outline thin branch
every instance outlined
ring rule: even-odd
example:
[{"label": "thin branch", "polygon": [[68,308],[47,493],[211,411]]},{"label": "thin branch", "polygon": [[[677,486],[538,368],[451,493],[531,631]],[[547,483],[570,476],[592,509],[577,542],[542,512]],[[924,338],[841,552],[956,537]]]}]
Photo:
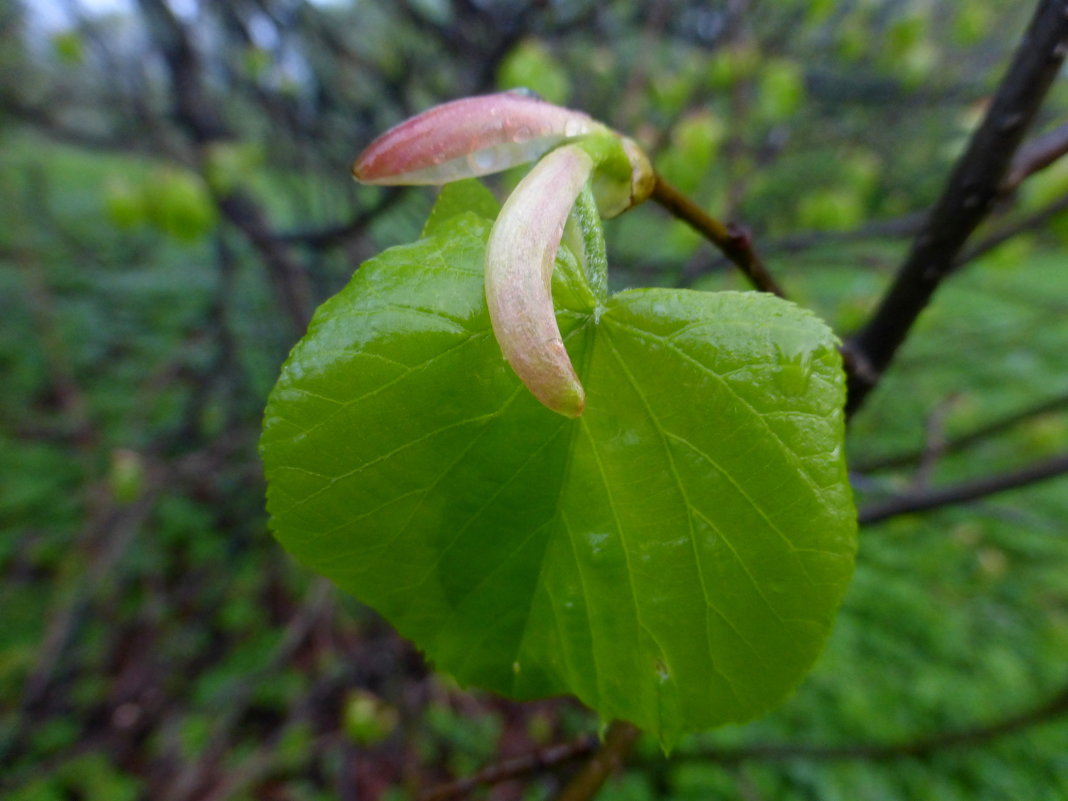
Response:
[{"label": "thin branch", "polygon": [[712,748],[694,752],[672,754],[672,761],[706,761],[721,764],[730,764],[751,761],[820,760],[850,760],[885,761],[906,758],[926,758],[945,750],[983,746],[1002,738],[1065,717],[1068,713],[1068,687],[1064,687],[1051,697],[1032,708],[986,725],[949,731],[894,743],[836,746],[818,746],[783,744],[772,744],[720,749]]},{"label": "thin branch", "polygon": [[632,724],[617,720],[610,725],[601,748],[593,756],[557,797],[557,801],[592,801],[608,777],[622,767],[640,733],[639,729]]},{"label": "thin branch", "polygon": [[1007,175],[1000,188],[1001,194],[1007,194],[1013,191],[1029,176],[1049,166],[1068,153],[1068,123],[1065,123],[1024,144],[1018,152]]},{"label": "thin branch", "polygon": [[[743,272],[755,288],[785,298],[786,294],[773,278],[755,251],[750,233],[733,223],[725,225],[709,215],[686,196],[657,175],[652,198],[672,214],[683,221],[711,242],[733,263]],[[868,360],[859,357],[846,342],[840,350],[843,360],[843,366],[849,381],[874,382],[877,378],[871,374]]]},{"label": "thin branch", "polygon": [[246,238],[257,252],[273,278],[274,287],[280,303],[296,330],[302,334],[310,319],[313,302],[306,272],[289,254],[272,230],[262,207],[244,192],[234,190],[226,194],[216,197],[216,203],[223,214]]},{"label": "thin branch", "polygon": [[[896,742],[855,745],[831,746],[782,743],[762,744],[732,748],[710,748],[687,752],[676,752],[670,757],[673,763],[699,761],[725,765],[753,762],[769,762],[797,760],[844,761],[887,761],[905,758],[927,758],[945,750],[979,747],[1020,732],[1068,716],[1068,686],[1060,689],[1049,698],[1024,711],[992,722]],[[501,762],[459,781],[438,787],[419,801],[446,801],[466,795],[481,786],[487,786],[532,773],[590,753],[596,747],[596,738],[586,737],[578,740]],[[648,764],[648,758],[634,764]]]},{"label": "thin branch", "polygon": [[[618,130],[631,130],[638,121],[639,110],[645,97],[649,94],[650,75],[653,64],[652,59],[638,58],[633,61],[623,86],[622,95],[612,122]],[[639,33],[639,52],[655,52],[657,43],[663,40],[664,28],[675,13],[670,3],[655,0],[646,4],[644,10],[645,18]]]},{"label": "thin branch", "polygon": [[[227,764],[226,768],[216,779],[215,785],[194,796],[195,801],[222,801],[251,795],[249,789],[279,770],[280,752],[288,735],[302,726],[308,726],[323,707],[333,707],[338,692],[351,683],[350,669],[343,667],[334,669],[313,683],[305,693],[290,703],[287,716],[256,749],[240,760]],[[325,737],[309,746],[312,753],[335,752],[336,743],[327,743]],[[219,752],[210,752],[212,758],[218,763]],[[264,797],[262,793],[255,797]]]},{"label": "thin branch", "polygon": [[783,289],[777,284],[756,253],[751,237],[745,229],[733,223],[725,225],[709,215],[695,203],[657,174],[654,190],[651,197],[671,214],[686,223],[694,230],[712,243],[733,263],[741,270],[756,289],[785,297]]},{"label": "thin branch", "polygon": [[967,239],[991,209],[1014,155],[1063,63],[1068,46],[1068,2],[1064,0],[1041,0],[986,116],[956,166],[891,287],[865,327],[852,338],[848,348],[857,360],[870,368],[850,375],[847,414],[855,413],[882,376],[941,282],[950,274]]},{"label": "thin branch", "polygon": [[[905,238],[914,235],[923,226],[924,213],[910,213],[900,217],[871,221],[852,229],[840,231],[818,230],[801,231],[770,239],[761,237],[761,251],[764,255],[801,252],[811,249],[872,240]],[[696,278],[724,267],[730,261],[721,253],[690,263],[679,280],[679,286],[689,286]],[[676,264],[671,260],[658,260],[647,255],[642,266],[652,272],[660,272]],[[850,264],[845,268],[854,269],[855,265]]]},{"label": "thin branch", "polygon": [[[990,437],[1001,433],[1031,419],[1060,410],[1068,406],[1068,392],[1047,400],[1027,407],[990,421],[964,434],[954,437],[948,438],[942,447],[942,454],[959,452]],[[919,463],[923,457],[925,449],[916,449],[868,459],[853,459],[850,468],[860,473],[869,473],[904,467]]]},{"label": "thin branch", "polygon": [[149,464],[147,477],[141,496],[132,504],[123,506],[109,496],[101,510],[87,524],[77,541],[90,551],[84,571],[73,585],[58,592],[34,660],[33,670],[29,674],[21,693],[21,712],[32,717],[33,709],[47,696],[60,669],[63,657],[71,646],[78,628],[83,623],[94,597],[112,573],[117,562],[128,553],[131,544],[149,519],[166,484],[164,469]]},{"label": "thin branch", "polygon": [[927,417],[925,428],[925,440],[917,470],[912,478],[910,491],[915,492],[924,491],[928,484],[937,464],[946,452],[947,440],[945,435],[946,421],[956,403],[959,399],[959,395],[953,394],[937,405]]},{"label": "thin branch", "polygon": [[184,27],[164,0],[139,0],[139,5],[152,35],[165,63],[170,79],[175,117],[197,144],[207,144],[227,137],[227,130],[218,112],[219,105],[213,102],[201,80],[201,66],[200,59]]},{"label": "thin branch", "polygon": [[[228,140],[231,134],[218,112],[218,104],[213,102],[204,83],[202,65],[187,31],[164,0],[139,0],[140,7],[166,66],[170,80],[175,117],[202,154],[214,143]],[[215,197],[217,205],[224,216],[241,231],[261,257],[272,279],[282,307],[288,315],[296,330],[302,332],[311,316],[312,298],[306,272],[291,256],[268,224],[266,213],[251,197],[238,189]]]},{"label": "thin branch", "polygon": [[[17,243],[14,250],[7,258],[14,262],[24,277],[27,304],[51,386],[62,414],[63,427],[78,444],[83,456],[87,456],[91,448],[98,447],[99,437],[94,424],[89,402],[76,374],[75,363],[62,330],[55,296],[47,278],[47,272],[33,243]],[[49,201],[42,195],[46,180],[42,175],[34,175],[27,184],[30,189],[23,206],[6,192],[0,196],[0,202],[11,202],[8,223],[11,231],[30,231],[34,230],[28,221],[32,215],[39,223],[44,222],[46,229],[56,230],[56,221],[46,218],[50,213]]]},{"label": "thin branch", "polygon": [[863,241],[873,239],[904,237],[914,235],[922,228],[924,214],[911,213],[900,217],[871,221],[850,230],[840,231],[805,231],[782,236],[762,243],[762,249],[765,253],[780,252],[797,252],[824,245]]},{"label": "thin branch", "polygon": [[1061,476],[1068,473],[1068,453],[1063,453],[1017,470],[988,476],[939,489],[907,493],[872,504],[859,510],[858,521],[861,525],[869,525],[897,516],[960,504]]},{"label": "thin branch", "polygon": [[131,140],[117,132],[99,132],[88,129],[81,125],[73,125],[62,122],[57,111],[69,108],[73,101],[63,93],[55,93],[43,101],[30,105],[21,99],[7,93],[0,93],[0,104],[6,115],[28,125],[33,126],[55,141],[92,151],[129,153],[131,149]]},{"label": "thin branch", "polygon": [[497,762],[461,779],[437,786],[421,797],[419,801],[449,801],[455,798],[466,797],[479,787],[488,787],[509,780],[540,772],[591,753],[597,748],[598,738],[591,733],[566,743],[558,744]]},{"label": "thin branch", "polygon": [[1068,210],[1068,194],[1040,209],[1011,223],[1005,225],[989,234],[961,253],[954,263],[955,268],[968,263],[988,253],[1018,235],[1030,231],[1042,228],[1055,217]]},{"label": "thin branch", "polygon": [[278,238],[283,242],[300,245],[316,250],[322,250],[343,245],[347,242],[357,238],[363,234],[373,220],[396,205],[404,195],[403,191],[396,189],[390,189],[385,191],[375,205],[354,215],[352,219],[345,223],[321,228],[301,230],[280,234]]},{"label": "thin branch", "polygon": [[[198,759],[187,762],[170,782],[162,801],[179,801],[203,797],[203,782],[220,755],[232,748],[233,733],[254,697],[254,693],[262,684],[275,676],[292,658],[308,637],[315,625],[332,611],[333,593],[331,585],[323,579],[318,579],[312,586],[302,604],[296,609],[283,630],[272,652],[259,668],[245,674],[228,689],[226,707],[219,710]],[[228,782],[235,781],[235,776],[228,776]]]}]

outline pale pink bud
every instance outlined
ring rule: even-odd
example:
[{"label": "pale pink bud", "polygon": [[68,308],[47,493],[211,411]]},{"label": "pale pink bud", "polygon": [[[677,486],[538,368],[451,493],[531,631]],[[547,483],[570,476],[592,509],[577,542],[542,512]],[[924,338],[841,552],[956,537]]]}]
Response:
[{"label": "pale pink bud", "polygon": [[584,390],[573,368],[556,321],[551,292],[551,278],[559,245],[568,216],[594,165],[591,156],[579,146],[567,145],[550,152],[525,176],[506,201],[490,233],[486,254],[485,287],[490,320],[504,356],[523,383],[539,401],[552,410],[569,417],[579,417],[585,406]]},{"label": "pale pink bud", "polygon": [[483,176],[534,160],[566,140],[609,130],[584,113],[560,107],[520,93],[504,92],[495,94],[460,99],[434,107],[397,125],[373,141],[357,159],[352,169],[355,178],[363,183],[396,185],[441,184],[465,178]]}]

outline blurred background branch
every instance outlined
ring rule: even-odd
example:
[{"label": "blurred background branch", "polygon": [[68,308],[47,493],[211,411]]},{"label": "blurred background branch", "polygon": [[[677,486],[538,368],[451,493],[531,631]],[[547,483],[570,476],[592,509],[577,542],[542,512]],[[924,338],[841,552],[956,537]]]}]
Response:
[{"label": "blurred background branch", "polygon": [[762,287],[812,309],[853,342],[874,368],[857,395],[848,444],[865,535],[855,580],[821,664],[788,704],[762,720],[688,739],[669,762],[644,737],[597,797],[629,799],[992,796],[1035,798],[1067,790],[1061,763],[1066,747],[1063,655],[1068,639],[1065,347],[1068,225],[1068,85],[1063,78],[1064,2],[1043,1],[1027,48],[1013,56],[1032,9],[1012,0],[953,4],[916,0],[663,2],[204,0],[0,0],[0,389],[0,757],[4,798],[347,799],[451,798],[476,791],[495,801],[558,796],[597,749],[596,720],[567,698],[520,704],[462,690],[433,672],[382,619],[296,570],[266,532],[257,440],[265,395],[313,310],[379,250],[418,238],[434,193],[355,186],[348,171],[354,155],[378,133],[420,109],[463,95],[524,86],[605,120],[641,141],[692,220],[715,220],[724,257],[684,223],[649,203],[606,225],[613,286],[686,286],[702,291],[750,289],[733,253]]}]

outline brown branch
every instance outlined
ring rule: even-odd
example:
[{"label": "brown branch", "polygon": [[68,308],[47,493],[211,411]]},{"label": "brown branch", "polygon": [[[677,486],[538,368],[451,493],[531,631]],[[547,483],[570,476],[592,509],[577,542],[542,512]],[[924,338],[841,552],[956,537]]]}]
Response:
[{"label": "brown branch", "polygon": [[556,801],[592,801],[608,777],[622,767],[640,733],[639,729],[628,722],[617,720],[611,723],[601,747],[583,767],[558,796]]},{"label": "brown branch", "polygon": [[938,489],[907,493],[863,507],[858,513],[858,522],[862,525],[869,525],[900,515],[926,511],[964,503],[1050,479],[1068,473],[1068,453],[1063,453],[1017,470],[985,477]]},{"label": "brown branch", "polygon": [[657,174],[652,197],[657,203],[712,243],[733,263],[739,268],[756,289],[785,297],[784,291],[775,281],[755,251],[750,234],[742,227],[733,223],[725,225],[709,215],[695,203]]},{"label": "brown branch", "polygon": [[[756,289],[774,294],[782,298],[786,297],[784,290],[779,286],[756,253],[749,233],[733,223],[725,225],[709,215],[686,196],[657,175],[652,198],[672,214],[683,221],[711,242],[733,263],[742,271]],[[878,378],[871,374],[869,361],[859,357],[846,342],[840,350],[846,375],[851,381],[855,379],[865,382],[874,382]]]},{"label": "brown branch", "polygon": [[479,787],[486,787],[539,772],[590,754],[597,748],[598,740],[595,735],[588,734],[566,743],[557,744],[528,753],[499,761],[463,778],[435,787],[418,801],[449,801],[455,798],[466,797]]},{"label": "brown branch", "polygon": [[[946,439],[941,448],[941,454],[955,453],[965,449],[992,436],[999,434],[1031,419],[1068,407],[1068,392],[1037,404],[1016,411],[988,422],[964,434]],[[916,449],[874,458],[851,460],[851,469],[861,473],[869,473],[904,467],[919,463],[923,457],[925,449]]]},{"label": "brown branch", "polygon": [[885,761],[906,758],[927,758],[944,750],[982,746],[999,739],[1057,719],[1068,715],[1068,686],[1061,689],[1050,698],[1029,709],[986,725],[949,731],[894,743],[845,746],[818,746],[783,744],[771,744],[725,749],[710,748],[696,752],[682,752],[671,756],[672,761],[707,761],[719,764],[730,764],[751,761],[820,760],[854,760]]},{"label": "brown branch", "polygon": [[592,735],[586,735],[570,742],[552,746],[492,764],[467,777],[435,787],[428,793],[420,797],[419,801],[449,801],[454,798],[465,797],[479,787],[489,786],[538,772],[581,757],[592,754],[591,759],[562,791],[556,801],[588,801],[594,797],[607,778],[622,766],[640,732],[634,725],[621,721],[614,721],[610,726],[603,742],[598,749],[598,739]]},{"label": "brown branch", "polygon": [[850,340],[849,351],[870,369],[850,374],[847,414],[855,413],[881,377],[932,296],[952,270],[967,239],[992,208],[1014,155],[1063,63],[1068,43],[1068,2],[1064,0],[1041,0],[985,117],[956,166],[890,288],[867,324]]}]

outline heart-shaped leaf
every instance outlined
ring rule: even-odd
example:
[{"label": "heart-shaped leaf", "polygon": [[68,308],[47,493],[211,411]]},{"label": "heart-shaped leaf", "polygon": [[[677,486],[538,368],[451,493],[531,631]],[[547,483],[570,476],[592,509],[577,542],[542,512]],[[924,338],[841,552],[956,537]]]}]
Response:
[{"label": "heart-shaped leaf", "polygon": [[545,409],[518,383],[492,335],[483,293],[483,257],[490,221],[471,213],[436,216],[430,237],[389,251],[361,266],[348,286],[319,309],[305,339],[294,349],[269,400],[262,443],[274,532],[293,556],[380,612],[458,680],[524,699],[571,692],[605,717],[629,720],[672,744],[680,733],[751,718],[778,704],[804,675],[822,647],[851,572],[855,547],[855,518],[843,460],[843,380],[834,336],[814,315],[765,294],[642,289],[599,299],[586,290],[574,258],[562,247],[553,281],[558,322],[587,394],[586,412],[573,421]]}]

